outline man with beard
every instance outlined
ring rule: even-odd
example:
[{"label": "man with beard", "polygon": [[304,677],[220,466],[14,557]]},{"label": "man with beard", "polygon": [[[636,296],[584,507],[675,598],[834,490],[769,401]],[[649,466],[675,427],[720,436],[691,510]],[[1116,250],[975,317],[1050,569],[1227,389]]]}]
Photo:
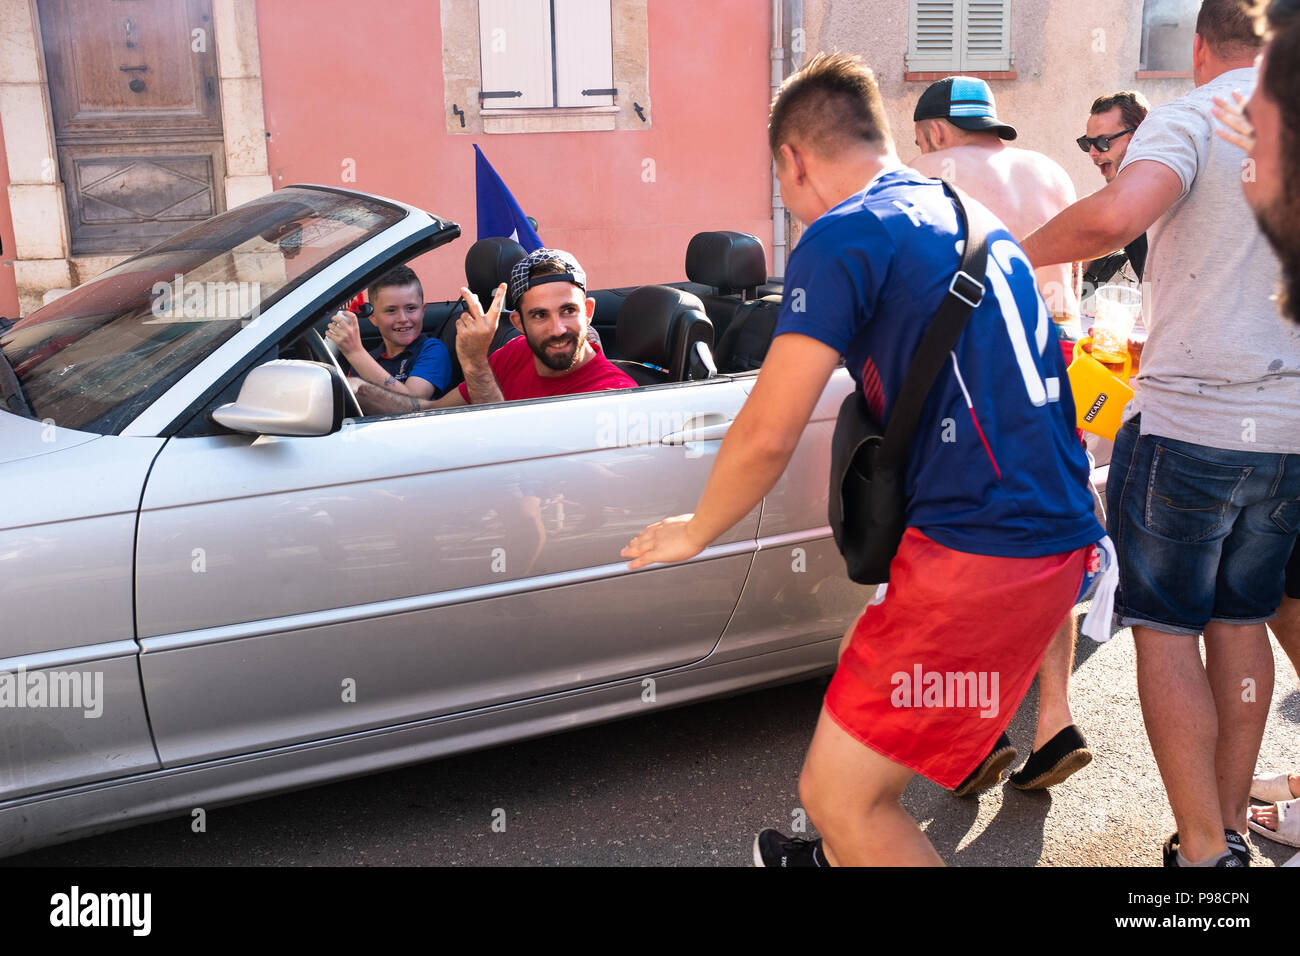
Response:
[{"label": "man with beard", "polygon": [[[1236,109],[1219,98],[1214,113],[1229,127],[1218,134],[1246,150],[1251,175],[1242,177],[1242,192],[1266,238],[1281,260],[1283,277],[1277,298],[1280,312],[1292,321],[1300,322],[1300,132],[1300,70],[1294,65],[1300,62],[1300,0],[1273,0],[1267,10],[1270,35],[1259,65],[1259,80],[1244,110],[1238,94]],[[1252,782],[1251,795],[1269,805],[1249,807],[1249,824],[1255,832],[1294,846],[1300,839],[1300,771],[1258,774]],[[1300,671],[1300,548],[1295,549],[1287,566],[1285,594],[1270,627],[1295,667]]]},{"label": "man with beard", "polygon": [[[586,296],[586,276],[574,257],[565,251],[541,248],[520,260],[512,270],[509,285],[499,285],[485,314],[468,288],[461,289],[468,311],[457,320],[456,349],[465,373],[465,382],[440,400],[426,401],[363,384],[356,395],[367,414],[384,414],[636,387],[635,381],[611,363],[586,335],[596,302]],[[503,305],[512,310],[511,321],[523,334],[488,355]]]},{"label": "man with beard", "polygon": [[[1114,607],[1122,626],[1132,626],[1137,655],[1137,681],[1143,717],[1177,827],[1163,852],[1165,866],[1241,865],[1250,858],[1243,836],[1250,783],[1264,728],[1273,687],[1273,663],[1265,626],[1284,594],[1283,570],[1296,538],[1300,476],[1293,457],[1300,449],[1300,330],[1280,322],[1268,300],[1278,279],[1278,264],[1242,198],[1242,156],[1213,134],[1212,98],[1255,85],[1254,61],[1262,46],[1249,0],[1205,0],[1199,11],[1193,53],[1195,91],[1151,111],[1134,135],[1116,180],[1072,206],[1025,240],[1023,249],[1035,265],[1092,258],[1125,245],[1146,230],[1149,240],[1144,306],[1149,334],[1135,395],[1115,442],[1107,488],[1108,529],[1119,553],[1120,583]],[[1204,633],[1204,663],[1197,638]]]},{"label": "man with beard", "polygon": [[1300,219],[1300,131],[1295,124],[1300,123],[1300,73],[1295,57],[1300,54],[1300,0],[1275,0],[1259,4],[1267,9],[1269,40],[1260,58],[1259,81],[1251,97],[1238,112],[1217,97],[1214,113],[1231,128],[1218,131],[1221,137],[1246,149],[1251,175],[1242,175],[1242,192],[1260,228],[1281,261],[1284,277],[1277,298],[1280,313],[1300,323]]}]

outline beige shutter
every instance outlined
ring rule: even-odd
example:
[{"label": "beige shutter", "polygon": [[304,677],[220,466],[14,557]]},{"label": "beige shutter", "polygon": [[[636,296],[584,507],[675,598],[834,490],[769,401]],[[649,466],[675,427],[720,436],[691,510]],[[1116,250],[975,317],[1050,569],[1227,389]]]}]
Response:
[{"label": "beige shutter", "polygon": [[951,71],[959,69],[960,44],[955,41],[960,35],[961,11],[963,0],[911,0],[909,7],[909,49],[906,60],[908,71],[916,72],[935,71]]},{"label": "beige shutter", "polygon": [[554,0],[555,32],[556,106],[564,107],[613,105],[613,97],[609,95],[584,95],[582,90],[613,89],[611,14],[611,0]]},{"label": "beige shutter", "polygon": [[479,0],[480,45],[482,88],[484,92],[520,92],[522,96],[485,98],[480,102],[484,110],[553,107],[550,0]]},{"label": "beige shutter", "polygon": [[962,36],[964,40],[964,46],[960,69],[965,72],[1009,70],[1011,65],[1010,46],[1010,0],[965,0]]}]

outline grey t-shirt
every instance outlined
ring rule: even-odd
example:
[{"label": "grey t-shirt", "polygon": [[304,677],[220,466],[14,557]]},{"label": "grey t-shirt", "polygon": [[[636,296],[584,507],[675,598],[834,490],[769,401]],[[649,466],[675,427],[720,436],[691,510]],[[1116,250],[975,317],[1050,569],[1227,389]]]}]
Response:
[{"label": "grey t-shirt", "polygon": [[1143,309],[1148,332],[1135,394],[1125,417],[1141,412],[1141,432],[1218,448],[1275,453],[1300,453],[1300,327],[1280,317],[1273,299],[1281,269],[1242,195],[1245,153],[1214,134],[1213,95],[1230,102],[1234,88],[1247,96],[1255,84],[1255,68],[1231,70],[1175,101],[1152,110],[1133,136],[1121,169],[1145,159],[1160,162],[1178,174],[1183,184],[1180,199],[1148,229],[1149,251],[1144,274]]}]

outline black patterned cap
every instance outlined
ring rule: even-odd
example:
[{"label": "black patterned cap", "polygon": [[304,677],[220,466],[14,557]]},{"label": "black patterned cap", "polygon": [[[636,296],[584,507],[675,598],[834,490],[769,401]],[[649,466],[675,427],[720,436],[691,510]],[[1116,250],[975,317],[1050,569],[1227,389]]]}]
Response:
[{"label": "black patterned cap", "polygon": [[[538,285],[559,281],[565,281],[577,286],[586,292],[586,275],[576,260],[570,253],[560,250],[539,248],[518,261],[511,270],[507,299],[505,305],[508,310],[516,311],[522,296],[527,290]],[[561,273],[533,276],[528,273],[539,264],[547,261],[555,261],[562,265],[566,271]]]}]

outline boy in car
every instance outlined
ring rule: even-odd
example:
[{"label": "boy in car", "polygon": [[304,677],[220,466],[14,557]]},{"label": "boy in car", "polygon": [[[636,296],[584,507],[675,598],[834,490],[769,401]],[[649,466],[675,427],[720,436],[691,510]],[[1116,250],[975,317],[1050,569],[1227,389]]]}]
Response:
[{"label": "boy in car", "polygon": [[413,270],[403,264],[380,276],[368,289],[368,297],[374,309],[372,319],[381,336],[382,344],[368,352],[363,347],[356,315],[349,311],[341,311],[331,319],[326,334],[335,343],[357,377],[368,383],[417,399],[439,398],[450,387],[453,372],[449,352],[441,341],[423,334],[424,297],[421,285]]}]

